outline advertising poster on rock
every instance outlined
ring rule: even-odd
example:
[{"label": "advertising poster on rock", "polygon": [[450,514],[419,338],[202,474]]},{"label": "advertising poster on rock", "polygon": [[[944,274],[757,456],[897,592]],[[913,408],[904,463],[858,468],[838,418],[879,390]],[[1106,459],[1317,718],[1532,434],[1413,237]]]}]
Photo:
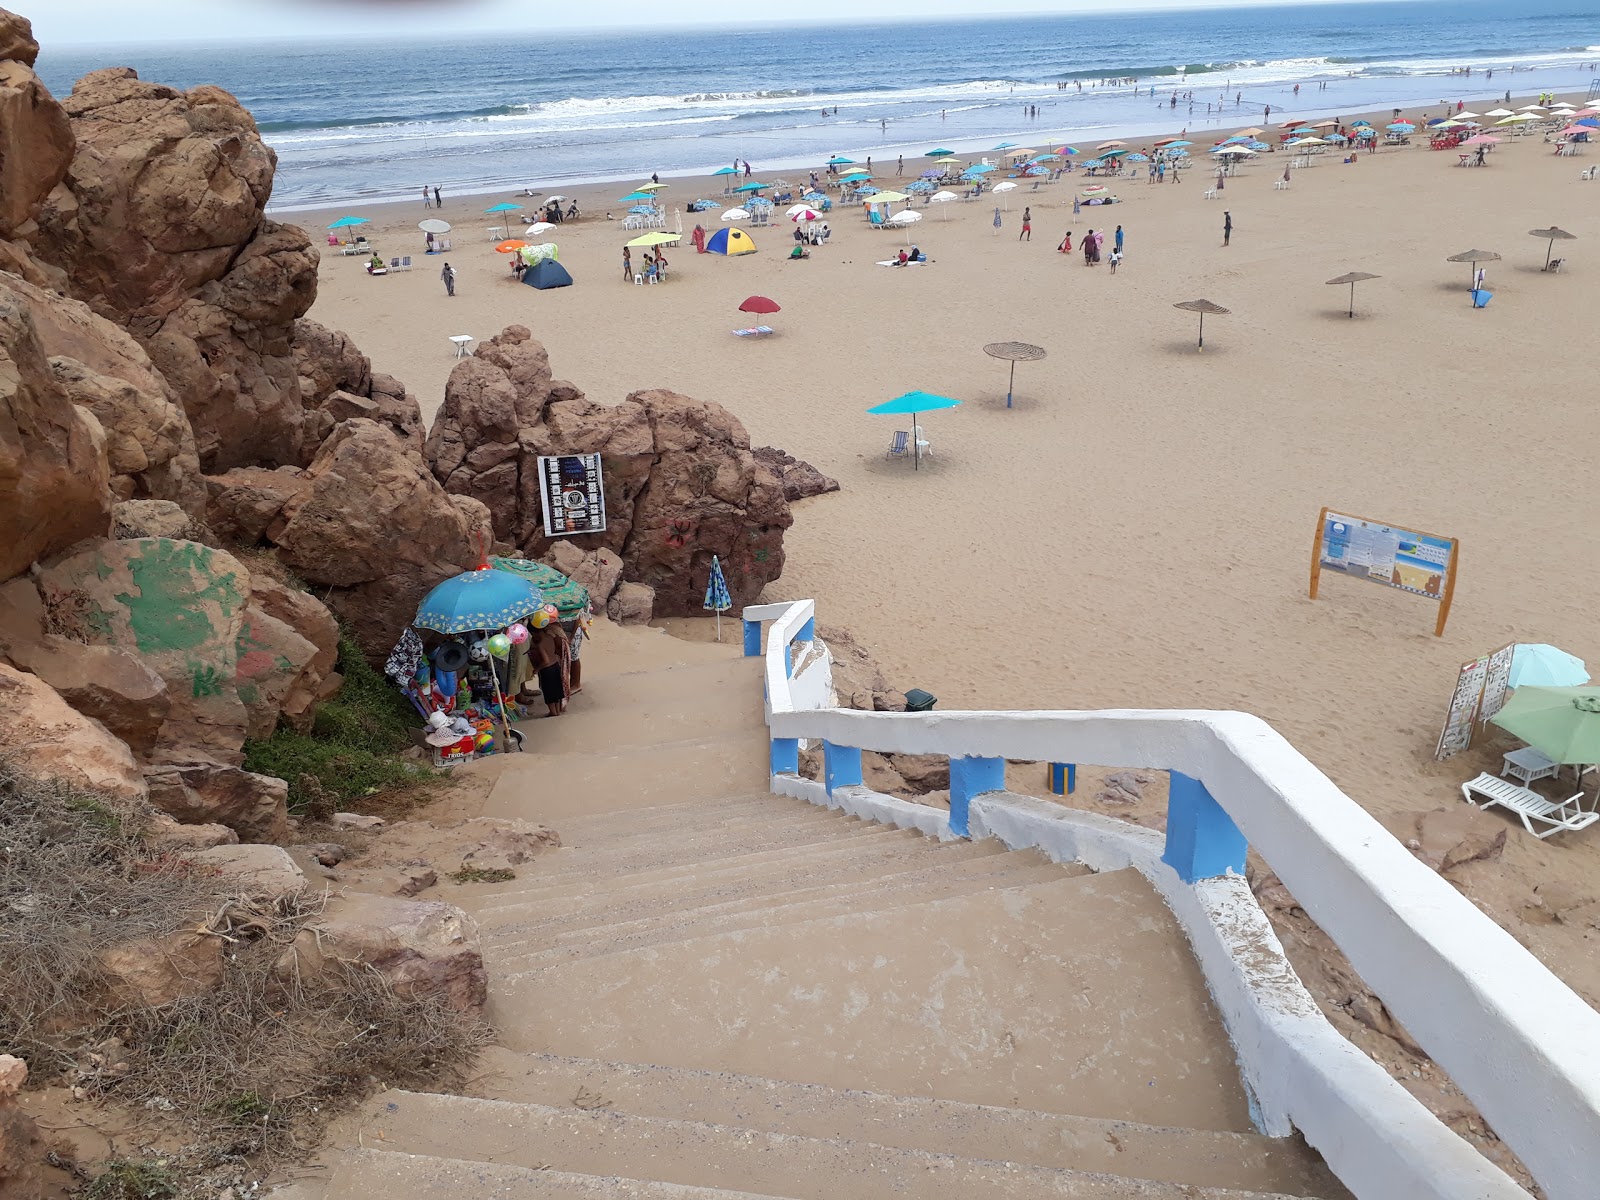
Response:
[{"label": "advertising poster on rock", "polygon": [[601,460],[598,454],[541,456],[537,460],[546,536],[556,538],[602,532],[607,528]]}]

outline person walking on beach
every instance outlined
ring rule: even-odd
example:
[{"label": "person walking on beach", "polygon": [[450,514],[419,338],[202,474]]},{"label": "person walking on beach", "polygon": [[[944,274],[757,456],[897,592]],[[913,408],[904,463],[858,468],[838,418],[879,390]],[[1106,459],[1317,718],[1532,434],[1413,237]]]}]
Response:
[{"label": "person walking on beach", "polygon": [[1085,233],[1081,246],[1085,266],[1092,266],[1093,260],[1095,234],[1092,228]]},{"label": "person walking on beach", "polygon": [[1058,247],[1058,253],[1069,254],[1072,252],[1072,235],[1069,229]]},{"label": "person walking on beach", "polygon": [[439,187],[435,186],[433,189],[435,205],[436,208],[442,208],[442,196]]},{"label": "person walking on beach", "polygon": [[1031,242],[1031,207],[1025,207],[1022,218],[1021,231],[1019,234],[1019,240],[1026,240]]},{"label": "person walking on beach", "polygon": [[1114,276],[1122,258],[1122,253],[1120,249],[1114,248],[1109,257],[1110,274]]},{"label": "person walking on beach", "polygon": [[449,297],[455,297],[455,291],[456,273],[450,264],[447,261],[443,266],[441,273],[441,279],[445,286]]},{"label": "person walking on beach", "polygon": [[1233,230],[1233,223],[1231,217],[1231,212],[1225,211],[1224,216],[1223,239],[1223,247],[1229,247],[1231,239],[1231,234]]},{"label": "person walking on beach", "polygon": [[431,208],[432,205],[430,192],[428,187],[424,186],[422,189],[422,196],[425,208]]},{"label": "person walking on beach", "polygon": [[896,176],[903,176],[904,170],[904,164],[903,155],[897,157],[897,167]]}]

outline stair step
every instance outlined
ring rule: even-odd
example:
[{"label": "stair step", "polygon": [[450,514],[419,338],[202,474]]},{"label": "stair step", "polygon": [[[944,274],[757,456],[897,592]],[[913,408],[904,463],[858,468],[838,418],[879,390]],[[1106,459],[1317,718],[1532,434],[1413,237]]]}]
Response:
[{"label": "stair step", "polygon": [[498,940],[493,946],[497,956],[552,947],[569,941],[639,934],[690,915],[708,921],[731,915],[803,904],[821,904],[840,900],[853,904],[855,910],[873,907],[877,897],[915,895],[923,899],[940,898],[937,887],[1011,883],[1018,877],[1048,867],[1057,873],[1084,874],[1088,870],[1074,864],[1053,864],[1035,851],[1021,851],[951,862],[942,862],[887,871],[875,879],[839,884],[817,883],[809,878],[795,887],[730,899],[704,899],[697,893],[684,891],[623,906],[605,902],[539,923],[523,938]]},{"label": "stair step", "polygon": [[489,985],[503,1044],[515,1049],[749,1073],[800,1082],[1200,1129],[1249,1131],[1252,1127],[1232,1048],[1181,930],[1160,898],[1138,872],[1124,870],[945,900],[883,914],[871,910],[766,929],[743,930],[551,966]]},{"label": "stair step", "polygon": [[491,790],[484,810],[490,816],[516,816],[556,823],[576,815],[655,808],[692,788],[706,801],[761,791],[769,784],[768,742],[760,723],[762,707],[759,691],[752,699],[754,723],[719,731],[715,727],[680,730],[659,744],[622,746],[615,743],[617,727],[601,722],[582,722],[572,710],[559,718],[527,721],[518,726],[526,733],[528,753],[512,756]]},{"label": "stair step", "polygon": [[861,1138],[881,1145],[1178,1183],[1291,1193],[1326,1200],[1348,1200],[1348,1192],[1299,1137],[1279,1139],[1252,1133],[1202,1131],[782,1082],[767,1077],[537,1054],[523,1055],[493,1047],[481,1063],[480,1078],[488,1081],[496,1099],[561,1108],[574,1106],[580,1097],[590,1106],[633,1115],[686,1120],[822,1139]]},{"label": "stair step", "polygon": [[1135,1179],[878,1145],[862,1139],[809,1138],[692,1121],[393,1091],[379,1095],[362,1131],[363,1144],[371,1144],[380,1130],[384,1143],[426,1153],[566,1171],[655,1179],[686,1186],[749,1190],[803,1200],[877,1200],[889,1194],[907,1200],[1038,1200],[1045,1197],[1145,1200],[1237,1200],[1252,1193]]},{"label": "stair step", "polygon": [[[1012,872],[973,879],[943,879],[911,889],[873,889],[866,893],[837,895],[827,900],[808,898],[780,902],[771,897],[765,904],[748,902],[739,910],[708,917],[703,910],[672,914],[656,922],[632,922],[647,927],[611,933],[600,927],[562,936],[558,944],[502,957],[498,952],[492,955],[494,969],[507,980],[527,972],[578,959],[598,957],[746,929],[771,929],[869,909],[881,913],[982,892],[998,891],[1062,878],[1064,871],[1048,862],[1030,867],[1019,865]],[[803,893],[785,893],[792,897]]]},{"label": "stair step", "polygon": [[342,1153],[338,1172],[324,1194],[324,1200],[480,1200],[664,1200],[785,1200],[775,1196],[606,1176],[599,1176],[523,1166],[369,1150],[353,1150]]},{"label": "stair step", "polygon": [[803,861],[782,870],[733,871],[688,883],[676,880],[655,881],[597,891],[576,889],[528,897],[499,897],[492,911],[474,907],[468,899],[457,899],[477,917],[485,944],[503,944],[551,928],[555,922],[569,921],[579,925],[607,920],[611,914],[637,916],[657,905],[689,908],[772,895],[810,886],[869,886],[905,872],[919,872],[949,868],[974,860],[1004,859],[1008,853],[997,841],[930,844],[901,843],[892,854],[876,852],[834,859],[823,865]]},{"label": "stair step", "polygon": [[573,891],[610,892],[651,883],[688,883],[739,874],[762,873],[811,861],[820,865],[830,858],[891,854],[895,852],[913,853],[939,845],[915,832],[885,827],[857,826],[851,836],[782,843],[698,860],[652,864],[642,858],[618,860],[598,851],[554,849],[540,855],[533,873],[482,890],[479,911],[487,914],[505,903],[569,894]]},{"label": "stair step", "polygon": [[641,819],[633,812],[608,813],[585,819],[567,818],[558,826],[567,845],[600,844],[617,847],[694,834],[706,830],[744,831],[761,826],[794,828],[839,822],[861,824],[871,823],[830,810],[767,794],[746,807],[734,807],[731,799],[722,807],[707,806],[697,809],[685,809],[668,818]]},{"label": "stair step", "polygon": [[774,794],[766,790],[768,781],[764,781],[750,792],[719,798],[696,797],[692,799],[651,805],[629,810],[625,814],[582,811],[567,819],[568,826],[591,830],[616,828],[622,826],[632,829],[671,827],[699,820],[707,813],[728,814],[771,811],[794,812],[809,810],[819,813],[831,811],[798,799]]}]

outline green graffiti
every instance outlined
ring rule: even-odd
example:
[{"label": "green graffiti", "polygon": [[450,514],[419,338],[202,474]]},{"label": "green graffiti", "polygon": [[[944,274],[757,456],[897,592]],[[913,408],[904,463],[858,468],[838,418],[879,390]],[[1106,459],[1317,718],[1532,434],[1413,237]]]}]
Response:
[{"label": "green graffiti", "polygon": [[136,644],[143,653],[157,653],[192,650],[207,642],[215,632],[207,606],[216,605],[222,623],[228,623],[243,602],[234,573],[213,573],[216,569],[211,550],[195,544],[153,539],[145,553],[128,561],[129,570],[138,594],[119,594],[115,599],[127,609]]},{"label": "green graffiti", "polygon": [[192,696],[196,698],[222,695],[224,688],[224,681],[214,666],[194,666],[192,677]]},{"label": "green graffiti", "polygon": [[770,551],[766,548],[760,548],[755,551],[753,556],[756,562],[764,563],[768,561]]}]

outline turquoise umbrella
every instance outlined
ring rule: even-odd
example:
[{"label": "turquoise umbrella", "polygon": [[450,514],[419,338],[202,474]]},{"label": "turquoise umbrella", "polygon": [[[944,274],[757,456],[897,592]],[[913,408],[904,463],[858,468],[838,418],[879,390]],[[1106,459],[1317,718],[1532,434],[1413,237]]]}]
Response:
[{"label": "turquoise umbrella", "polygon": [[1525,686],[1552,687],[1572,687],[1589,683],[1590,677],[1583,660],[1548,644],[1519,644],[1514,647],[1508,684],[1513,689]]},{"label": "turquoise umbrella", "polygon": [[870,415],[900,415],[909,414],[913,416],[912,440],[913,444],[914,469],[920,469],[920,444],[917,418],[920,412],[941,410],[959,406],[963,401],[919,391],[913,391],[868,409]]},{"label": "turquoise umbrella", "polygon": [[717,626],[717,639],[720,643],[720,616],[722,612],[730,610],[733,605],[718,556],[714,554],[709,574],[703,607],[716,612]]},{"label": "turquoise umbrella", "polygon": [[724,176],[738,173],[737,169],[732,167],[723,167],[712,173],[714,177],[719,176]]},{"label": "turquoise umbrella", "polygon": [[998,145],[993,149],[996,151],[1000,151],[1015,148],[1017,144],[1008,142],[1005,142]]},{"label": "turquoise umbrella", "polygon": [[653,201],[654,197],[651,193],[639,192],[634,192],[618,199],[618,203],[632,203],[642,201]]},{"label": "turquoise umbrella", "polygon": [[751,182],[740,186],[736,191],[743,192],[750,192],[762,190],[770,186],[760,182]]},{"label": "turquoise umbrella", "polygon": [[852,164],[854,160],[839,156],[835,156],[826,161],[826,165],[845,165]]},{"label": "turquoise umbrella", "polygon": [[536,611],[544,604],[542,592],[528,580],[501,570],[485,568],[459,575],[437,585],[422,601],[413,623],[417,627],[448,634],[480,630],[500,630]]},{"label": "turquoise umbrella", "polygon": [[521,210],[522,206],[513,203],[506,202],[496,205],[484,210],[484,214],[492,214],[504,212]]},{"label": "turquoise umbrella", "polygon": [[369,223],[369,219],[364,217],[352,216],[343,216],[326,227],[331,230],[356,226],[363,224]]}]

